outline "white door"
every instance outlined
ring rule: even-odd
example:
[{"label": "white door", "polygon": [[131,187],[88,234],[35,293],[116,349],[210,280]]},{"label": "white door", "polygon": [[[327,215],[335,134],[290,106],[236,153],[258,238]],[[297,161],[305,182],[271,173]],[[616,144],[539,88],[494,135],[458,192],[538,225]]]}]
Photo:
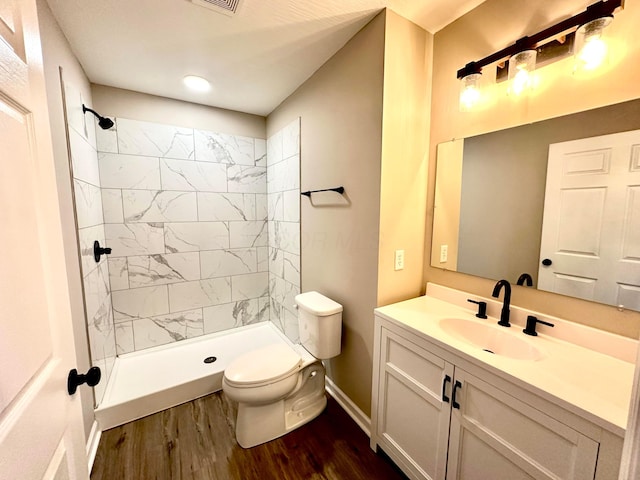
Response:
[{"label": "white door", "polygon": [[559,143],[550,145],[545,198],[538,288],[545,290],[636,310],[640,310],[640,130]]},{"label": "white door", "polygon": [[66,390],[67,373],[74,367],[75,355],[72,333],[69,296],[63,257],[62,238],[49,126],[35,0],[1,0],[0,5],[0,353],[0,479],[25,480],[48,478],[58,480],[88,478],[79,398],[70,397]]}]

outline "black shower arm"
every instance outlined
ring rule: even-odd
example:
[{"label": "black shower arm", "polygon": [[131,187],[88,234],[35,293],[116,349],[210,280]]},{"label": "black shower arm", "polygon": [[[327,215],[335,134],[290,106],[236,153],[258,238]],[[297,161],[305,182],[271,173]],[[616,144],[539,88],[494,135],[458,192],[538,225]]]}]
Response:
[{"label": "black shower arm", "polygon": [[86,107],[83,103],[82,107],[83,109],[83,113],[85,113],[88,111],[94,114],[96,117],[101,118],[103,117],[94,110],[93,109]]}]

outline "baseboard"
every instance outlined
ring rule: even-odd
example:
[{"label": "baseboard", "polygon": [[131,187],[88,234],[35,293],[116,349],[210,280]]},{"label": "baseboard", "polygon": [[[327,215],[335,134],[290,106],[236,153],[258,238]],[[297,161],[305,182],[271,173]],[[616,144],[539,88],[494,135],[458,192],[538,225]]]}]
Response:
[{"label": "baseboard", "polygon": [[325,377],[325,389],[349,415],[364,432],[370,438],[371,426],[371,419],[340,389],[335,384],[330,378]]},{"label": "baseboard", "polygon": [[90,475],[92,469],[102,432],[99,427],[98,422],[94,420],[89,436],[86,447],[86,451],[88,460],[88,470]]}]

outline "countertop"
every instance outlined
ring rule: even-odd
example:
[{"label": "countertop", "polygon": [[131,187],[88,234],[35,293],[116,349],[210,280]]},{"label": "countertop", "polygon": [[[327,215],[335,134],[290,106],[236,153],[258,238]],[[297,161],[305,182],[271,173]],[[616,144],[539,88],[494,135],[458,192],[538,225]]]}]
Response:
[{"label": "countertop", "polygon": [[[634,374],[635,364],[541,333],[536,338],[522,334],[522,326],[515,325],[511,328],[499,327],[495,318],[477,319],[471,310],[428,296],[423,296],[375,309],[376,314],[398,325],[403,326],[439,347],[538,395],[591,422],[619,436],[624,436],[626,428]],[[542,358],[535,360],[518,360],[488,353],[478,347],[442,329],[439,320],[452,317],[487,324],[513,335],[524,338],[543,353]]]}]

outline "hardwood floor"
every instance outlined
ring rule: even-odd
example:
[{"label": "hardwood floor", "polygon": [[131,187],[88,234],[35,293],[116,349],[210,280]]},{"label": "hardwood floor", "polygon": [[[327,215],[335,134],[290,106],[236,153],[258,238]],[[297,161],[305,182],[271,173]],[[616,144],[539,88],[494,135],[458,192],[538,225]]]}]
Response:
[{"label": "hardwood floor", "polygon": [[329,396],[326,410],[310,423],[276,440],[246,450],[237,445],[235,438],[235,423],[236,407],[221,391],[107,431],[103,432],[91,475],[92,480],[290,480],[310,479],[314,480],[407,479],[387,458],[373,452],[369,447],[369,439],[338,404]]}]

